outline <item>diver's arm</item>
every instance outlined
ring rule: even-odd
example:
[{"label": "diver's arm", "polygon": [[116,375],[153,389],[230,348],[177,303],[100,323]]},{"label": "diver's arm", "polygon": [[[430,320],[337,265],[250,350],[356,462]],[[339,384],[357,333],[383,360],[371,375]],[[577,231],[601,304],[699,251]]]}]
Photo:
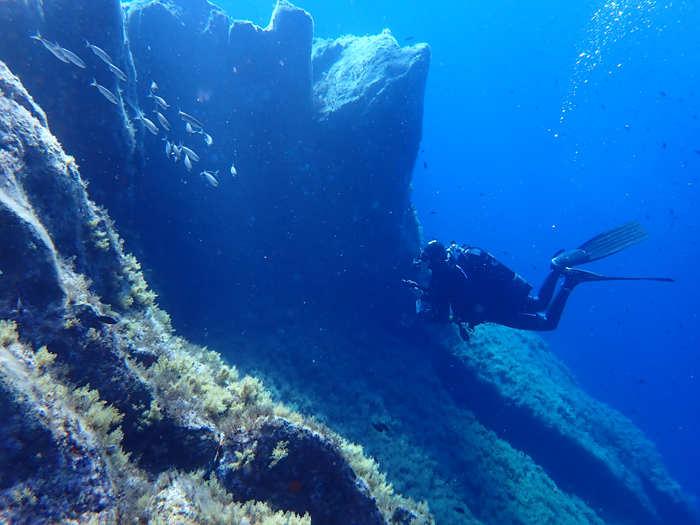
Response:
[{"label": "diver's arm", "polygon": [[426,296],[430,296],[431,294],[429,288],[419,285],[415,281],[407,280],[402,280],[403,284],[414,293],[417,298],[422,298]]}]

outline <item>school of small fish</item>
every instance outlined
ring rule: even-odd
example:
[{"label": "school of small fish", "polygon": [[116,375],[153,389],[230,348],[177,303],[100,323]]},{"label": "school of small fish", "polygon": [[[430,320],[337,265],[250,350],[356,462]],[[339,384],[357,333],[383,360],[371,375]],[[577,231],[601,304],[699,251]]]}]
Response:
[{"label": "school of small fish", "polygon": [[[166,137],[162,140],[166,141],[165,152],[167,158],[172,158],[175,164],[181,159],[188,172],[192,171],[195,162],[201,162],[201,157],[197,152],[182,143],[176,144]],[[211,147],[213,143],[213,137],[204,131],[204,125],[198,119],[178,108],[178,115],[185,124],[185,130],[190,136],[198,134],[202,135],[206,146]],[[162,97],[155,94],[159,86],[153,81],[148,95],[155,103],[154,111],[161,126],[170,132],[173,128],[163,112],[172,106]],[[204,170],[199,175],[212,186],[217,187],[219,183],[217,176],[220,170],[214,171]],[[142,121],[145,127],[155,134],[157,129],[142,113],[135,118]],[[237,171],[232,163],[231,172],[233,177],[237,176]]]},{"label": "school of small fish", "polygon": [[[44,39],[38,30],[31,38],[39,42],[58,59],[67,64],[72,64],[82,69],[86,69],[87,65],[78,55],[54,42]],[[194,151],[181,143],[177,145],[166,138],[162,139],[166,142],[165,151],[167,157],[173,159],[175,163],[182,159],[187,170],[191,172],[193,168],[192,162],[200,162],[200,156]],[[171,107],[164,98],[155,94],[158,89],[156,82],[152,80],[148,97],[154,101],[156,118],[157,122],[167,131],[171,131],[171,125],[163,112]],[[178,115],[184,122],[187,133],[191,135],[202,134],[206,147],[211,147],[213,143],[213,137],[205,132],[203,124],[194,117],[178,108]],[[99,47],[92,44],[85,38],[86,48],[90,49],[99,59],[105,63],[112,74],[119,82],[128,82],[128,76],[118,67],[114,63],[109,54]],[[89,85],[97,88],[101,95],[111,103],[118,106],[121,104],[121,90],[115,93],[107,87],[98,83],[94,77]],[[155,136],[159,134],[159,128],[152,120],[148,119],[140,109],[134,118],[142,123],[145,129]],[[201,177],[212,186],[216,187],[220,184],[216,177],[220,171],[205,171],[200,172]],[[231,176],[237,177],[237,171],[233,163],[230,169]]]},{"label": "school of small fish", "polygon": [[[71,63],[82,69],[86,69],[87,65],[77,54],[61,46],[56,42],[53,43],[43,38],[38,30],[36,35],[31,35],[31,38],[42,43],[46,49],[52,53],[57,58],[63,62],[69,64]],[[108,68],[114,76],[123,82],[127,82],[128,78],[126,74],[114,64],[111,58],[105,51],[98,47],[91,44],[85,38],[86,47],[92,50],[94,54],[107,64]],[[94,77],[90,85],[96,87],[101,94],[110,102],[116,105],[120,105],[120,96],[113,93],[109,88],[97,83],[97,81]]]}]

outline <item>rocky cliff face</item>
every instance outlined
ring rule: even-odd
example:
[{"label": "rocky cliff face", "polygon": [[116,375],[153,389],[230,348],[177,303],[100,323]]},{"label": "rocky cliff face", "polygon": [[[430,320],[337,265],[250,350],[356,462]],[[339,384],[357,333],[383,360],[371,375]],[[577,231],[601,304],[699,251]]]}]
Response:
[{"label": "rocky cliff face", "polygon": [[[427,45],[401,49],[390,35],[313,42],[313,21],[308,14],[283,2],[279,3],[266,30],[234,20],[205,2],[184,2],[176,12],[159,2],[130,4],[126,11],[128,32],[139,79],[136,89],[140,105],[150,108],[149,85],[155,80],[160,95],[173,106],[162,111],[172,124],[168,138],[192,148],[201,159],[191,174],[163,154],[163,143],[148,134],[144,137],[145,163],[137,168],[138,189],[132,222],[148,221],[148,231],[139,231],[144,246],[157,245],[178,256],[179,264],[160,273],[194,304],[207,303],[206,319],[225,322],[247,305],[257,308],[274,294],[277,301],[299,304],[321,298],[372,306],[378,315],[394,302],[384,300],[399,293],[396,279],[385,278],[410,257],[406,245],[417,245],[418,231],[409,202],[410,177],[421,137],[422,101],[430,56]],[[202,134],[187,134],[175,107],[198,118],[214,142],[207,147]],[[201,309],[178,310],[173,315],[194,324],[204,321]],[[218,171],[219,186],[214,189],[196,175],[203,170]],[[159,265],[159,259],[144,251],[144,261]],[[229,173],[232,163],[238,172],[235,178]]]},{"label": "rocky cliff face", "polygon": [[[491,327],[479,329],[467,348],[453,332],[417,325],[399,283],[418,247],[419,229],[410,202],[410,179],[421,136],[422,102],[431,51],[425,45],[401,48],[389,34],[314,41],[311,16],[285,2],[278,3],[268,29],[233,20],[205,0],[69,2],[0,3],[0,58],[11,67],[0,70],[0,271],[0,518],[9,523],[76,521],[252,522],[429,523],[427,508],[395,496],[376,464],[318,420],[369,448],[398,490],[429,503],[439,522],[498,523],[699,523],[691,503],[666,472],[652,445],[623,417],[586,396],[538,338]],[[227,360],[263,378],[273,393],[319,419],[311,421],[274,402],[256,378],[242,377],[218,355],[175,336],[135,257],[126,253],[113,221],[139,258],[178,328],[221,351]],[[86,68],[61,61],[44,44],[28,37],[38,29],[43,37],[81,55]],[[120,82],[104,61],[83,46],[82,37],[105,50],[128,80]],[[116,98],[116,105],[90,83],[93,78]]]},{"label": "rocky cliff face", "polygon": [[172,336],[168,315],[156,308],[134,257],[123,253],[122,244],[104,212],[88,199],[73,158],[66,155],[46,127],[46,117],[5,65],[0,63],[0,215],[2,295],[0,333],[0,520],[4,523],[118,523],[139,521],[159,523],[232,522],[305,524],[312,520],[333,523],[385,523],[395,516],[427,523],[430,519],[425,510],[394,495],[373,462],[363,457],[360,450],[322,426],[272,402],[258,381],[223,364],[219,356]]}]

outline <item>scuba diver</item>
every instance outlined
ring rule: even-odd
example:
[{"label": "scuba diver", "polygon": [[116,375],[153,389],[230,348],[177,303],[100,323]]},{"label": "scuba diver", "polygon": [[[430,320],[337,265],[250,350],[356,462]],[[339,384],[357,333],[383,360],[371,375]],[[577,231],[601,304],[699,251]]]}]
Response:
[{"label": "scuba diver", "polygon": [[[495,323],[522,330],[549,331],[556,329],[569,295],[577,285],[584,282],[622,280],[644,280],[674,282],[671,278],[641,277],[610,277],[573,267],[607,257],[646,240],[650,234],[637,222],[633,221],[614,228],[595,237],[574,250],[558,252],[551,261],[551,270],[534,298],[530,294],[532,287],[525,279],[502,264],[488,253],[478,248],[465,246],[459,247],[454,242],[447,248],[438,241],[432,240],[412,263],[418,271],[426,265],[431,271],[429,286],[423,287],[412,281],[403,281],[417,297],[416,309],[419,316],[427,321],[441,324],[456,323],[461,336],[466,342],[475,326],[484,323]],[[555,295],[556,282],[563,277],[563,283]]]}]

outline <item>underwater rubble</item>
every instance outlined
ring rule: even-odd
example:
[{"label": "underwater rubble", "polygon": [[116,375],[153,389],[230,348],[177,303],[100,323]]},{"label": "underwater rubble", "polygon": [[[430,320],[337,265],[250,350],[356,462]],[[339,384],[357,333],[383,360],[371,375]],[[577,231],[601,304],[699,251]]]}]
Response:
[{"label": "underwater rubble", "polygon": [[[278,2],[267,29],[233,19],[206,0],[70,1],[0,3],[0,71],[0,523],[124,523],[405,523],[451,523],[700,524],[692,502],[667,472],[653,446],[626,418],[585,394],[537,336],[497,327],[479,327],[467,347],[452,329],[419,325],[401,284],[422,235],[410,199],[412,171],[422,136],[423,99],[431,52],[425,43],[401,48],[388,31],[372,36],[314,40],[312,16],[284,1]],[[63,62],[30,36],[37,32],[86,58],[86,71]],[[128,79],[120,82],[82,39],[105,51]],[[215,176],[216,186],[187,171],[184,159]],[[115,105],[89,83],[93,79],[119,99]],[[205,342],[220,354],[175,335],[172,325],[191,340]],[[139,259],[126,252],[123,237]]]}]

